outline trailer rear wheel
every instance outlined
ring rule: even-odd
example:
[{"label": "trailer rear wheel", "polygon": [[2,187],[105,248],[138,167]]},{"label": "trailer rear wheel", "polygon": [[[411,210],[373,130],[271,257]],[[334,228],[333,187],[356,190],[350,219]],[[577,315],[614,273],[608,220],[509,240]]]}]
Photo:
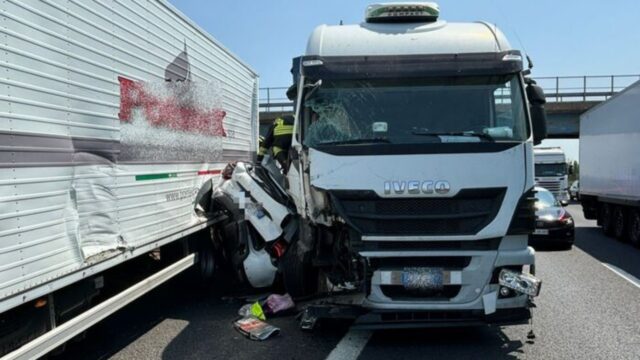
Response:
[{"label": "trailer rear wheel", "polygon": [[625,229],[627,225],[626,212],[624,208],[620,206],[616,206],[613,212],[613,234],[616,238],[621,240],[625,240],[626,234]]},{"label": "trailer rear wheel", "polygon": [[608,204],[604,203],[601,207],[600,212],[600,221],[602,228],[603,232],[607,235],[611,236],[613,232],[612,215],[612,207]]},{"label": "trailer rear wheel", "polygon": [[627,230],[629,239],[632,244],[636,246],[640,247],[640,210],[635,209],[631,210],[628,219],[629,220]]}]

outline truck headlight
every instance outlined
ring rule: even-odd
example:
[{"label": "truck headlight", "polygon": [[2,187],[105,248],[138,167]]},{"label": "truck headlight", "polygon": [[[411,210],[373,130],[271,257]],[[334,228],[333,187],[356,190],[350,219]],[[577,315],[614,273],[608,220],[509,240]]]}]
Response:
[{"label": "truck headlight", "polygon": [[499,283],[500,285],[530,296],[539,296],[541,285],[541,280],[529,274],[525,274],[506,269],[502,269],[499,275]]}]

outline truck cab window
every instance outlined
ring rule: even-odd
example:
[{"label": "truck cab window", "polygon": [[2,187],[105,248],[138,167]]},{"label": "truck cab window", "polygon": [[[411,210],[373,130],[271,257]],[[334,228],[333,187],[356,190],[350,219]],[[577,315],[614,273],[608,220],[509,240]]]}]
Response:
[{"label": "truck cab window", "polygon": [[303,142],[306,146],[362,144],[368,142],[395,144],[418,144],[428,142],[526,141],[528,134],[528,122],[525,115],[522,89],[517,75],[484,77],[376,80],[364,81],[327,81],[304,102]]},{"label": "truck cab window", "polygon": [[567,174],[567,165],[563,163],[551,163],[549,164],[535,164],[535,176],[563,176]]}]

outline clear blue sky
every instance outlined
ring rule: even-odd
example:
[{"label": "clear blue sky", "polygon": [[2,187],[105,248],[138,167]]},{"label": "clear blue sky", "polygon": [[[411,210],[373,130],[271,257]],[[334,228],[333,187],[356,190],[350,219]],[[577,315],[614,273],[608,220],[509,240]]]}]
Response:
[{"label": "clear blue sky", "polygon": [[[613,1],[575,0],[440,0],[441,18],[451,22],[484,20],[496,24],[504,31],[514,47],[526,51],[534,61],[533,76],[635,74],[640,74],[640,0],[617,0]],[[256,70],[260,75],[261,87],[272,86],[289,86],[291,79],[289,72],[292,58],[303,53],[309,33],[319,24],[357,23],[362,21],[365,6],[376,1],[347,0],[169,0],[173,4]],[[566,146],[570,157],[577,159],[577,141],[559,143]]]}]

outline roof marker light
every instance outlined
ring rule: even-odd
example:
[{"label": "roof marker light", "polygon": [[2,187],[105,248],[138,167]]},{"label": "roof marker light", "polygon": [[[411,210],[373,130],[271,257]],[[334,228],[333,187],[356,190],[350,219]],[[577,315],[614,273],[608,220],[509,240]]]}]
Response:
[{"label": "roof marker light", "polygon": [[405,2],[403,3],[391,3],[371,4],[366,10],[365,14],[366,22],[371,23],[396,22],[433,22],[437,20],[440,13],[438,4],[430,2]]},{"label": "roof marker light", "polygon": [[306,67],[315,66],[319,66],[323,65],[323,61],[318,59],[314,60],[307,60],[303,61],[302,65]]},{"label": "roof marker light", "polygon": [[523,60],[522,56],[521,55],[513,54],[508,54],[504,56],[502,60],[505,61],[518,61],[522,62]]}]

